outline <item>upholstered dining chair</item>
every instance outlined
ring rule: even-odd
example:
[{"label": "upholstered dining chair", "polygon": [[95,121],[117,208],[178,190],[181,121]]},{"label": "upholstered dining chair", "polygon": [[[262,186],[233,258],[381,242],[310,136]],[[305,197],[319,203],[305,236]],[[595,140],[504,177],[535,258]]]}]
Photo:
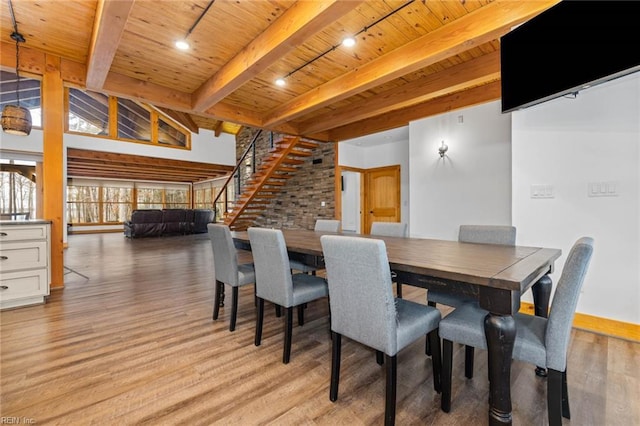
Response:
[{"label": "upholstered dining chair", "polygon": [[[570,418],[570,414],[567,383],[567,356],[573,319],[580,292],[593,252],[593,239],[589,237],[582,237],[575,242],[566,260],[554,294],[548,318],[517,313],[515,317],[516,333],[512,358],[548,368],[547,394],[548,420],[550,426],[562,425],[561,417]],[[443,340],[443,360],[441,409],[449,413],[451,406],[452,341],[466,345],[486,349],[486,342],[484,324],[488,312],[473,304],[464,304],[442,319],[439,330],[440,336]]]},{"label": "upholstered dining chair", "polygon": [[[460,225],[458,237],[459,242],[473,243],[503,245],[514,246],[516,239],[516,228],[512,226],[488,225]],[[456,308],[461,306],[466,303],[478,303],[475,299],[452,295],[430,289],[427,293],[427,300],[428,304],[435,307],[438,303]],[[469,379],[473,377],[474,361],[474,349],[471,345],[465,348],[465,376]],[[430,349],[427,345],[426,350],[427,355],[431,353]]]},{"label": "upholstered dining chair", "polygon": [[[314,227],[314,231],[333,232],[339,232],[341,225],[340,220],[328,219],[317,219]],[[312,275],[316,275],[318,268],[315,267],[296,260],[290,260],[291,269],[307,274],[311,273]]]},{"label": "upholstered dining chair", "polygon": [[258,310],[256,320],[255,345],[259,347],[261,343],[264,311],[264,300],[268,301],[285,308],[285,333],[283,355],[283,363],[287,364],[290,360],[292,335],[293,308],[297,306],[300,326],[303,322],[302,317],[303,305],[328,296],[327,281],[323,278],[318,276],[303,274],[292,274],[284,238],[281,230],[249,227],[248,232],[256,273],[256,294],[258,301]]},{"label": "upholstered dining chair", "polygon": [[440,393],[440,341],[438,337],[438,326],[441,316],[438,310],[428,305],[393,297],[391,277],[385,244],[382,240],[351,236],[323,235],[321,241],[325,261],[329,292],[330,315],[332,335],[332,359],[330,393],[330,400],[335,402],[338,397],[342,335],[346,337],[374,349],[377,355],[383,352],[386,374],[385,425],[393,425],[395,421],[396,399],[397,353],[424,335],[428,336],[435,350],[432,362],[435,390]]},{"label": "upholstered dining chair", "polygon": [[229,285],[232,289],[231,316],[229,330],[234,331],[235,329],[237,316],[239,287],[249,284],[255,283],[255,274],[253,264],[239,264],[237,251],[234,245],[230,230],[227,225],[214,223],[208,223],[207,228],[213,252],[214,264],[215,282],[213,320],[218,320],[221,295],[224,290],[224,284]]},{"label": "upholstered dining chair", "polygon": [[[406,223],[396,222],[372,222],[370,231],[370,235],[378,236],[401,237],[408,237],[407,232],[408,228]],[[397,297],[402,298],[402,284],[396,281],[396,287]]]}]

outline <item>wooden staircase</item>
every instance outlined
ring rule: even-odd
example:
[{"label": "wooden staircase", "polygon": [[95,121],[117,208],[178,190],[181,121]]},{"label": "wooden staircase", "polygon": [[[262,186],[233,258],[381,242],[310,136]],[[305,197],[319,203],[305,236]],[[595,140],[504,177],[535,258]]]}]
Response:
[{"label": "wooden staircase", "polygon": [[242,188],[242,192],[231,211],[225,217],[224,222],[233,230],[245,230],[254,223],[280,191],[286,186],[287,180],[291,178],[305,162],[305,158],[312,156],[312,150],[319,145],[315,142],[304,140],[298,137],[286,136],[275,144],[275,149],[263,161],[256,171]]}]

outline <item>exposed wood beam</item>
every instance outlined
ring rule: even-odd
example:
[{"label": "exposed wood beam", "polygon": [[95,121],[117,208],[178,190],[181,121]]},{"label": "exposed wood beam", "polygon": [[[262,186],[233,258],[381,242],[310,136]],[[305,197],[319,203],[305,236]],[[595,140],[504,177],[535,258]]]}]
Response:
[{"label": "exposed wood beam", "polygon": [[194,133],[199,133],[199,128],[198,126],[188,113],[171,109],[165,108],[159,108],[162,112],[170,117]]},{"label": "exposed wood beam", "polygon": [[216,124],[214,129],[214,133],[216,137],[220,137],[219,136],[222,131],[222,128],[224,123],[222,120],[218,120]]},{"label": "exposed wood beam", "polygon": [[308,134],[343,126],[355,122],[386,113],[390,111],[421,103],[434,98],[500,79],[500,51],[493,52],[408,83],[401,87],[394,88],[341,108],[336,109],[330,112],[299,124],[299,131],[304,134]]},{"label": "exposed wood beam", "polygon": [[92,90],[100,90],[104,83],[111,67],[112,62],[117,50],[127,21],[135,0],[120,0],[116,1],[98,0],[97,8],[92,37],[87,64],[87,68],[86,87]]},{"label": "exposed wood beam", "polygon": [[361,0],[317,0],[297,2],[290,8],[276,21],[194,92],[193,101],[193,106],[196,111],[204,111],[222,100],[245,83],[256,76],[276,61],[328,25],[338,19],[361,3]]},{"label": "exposed wood beam", "polygon": [[559,0],[522,1],[498,0],[406,44],[402,47],[313,89],[270,111],[264,118],[264,127],[270,127],[291,120],[328,105],[425,67],[497,38],[509,31],[511,27],[522,22],[555,4]]},{"label": "exposed wood beam", "polygon": [[421,104],[408,107],[342,127],[330,131],[331,140],[342,141],[407,125],[411,121],[446,112],[493,101],[500,99],[501,93],[500,81],[496,81],[491,83],[461,92],[455,93],[431,100]]}]

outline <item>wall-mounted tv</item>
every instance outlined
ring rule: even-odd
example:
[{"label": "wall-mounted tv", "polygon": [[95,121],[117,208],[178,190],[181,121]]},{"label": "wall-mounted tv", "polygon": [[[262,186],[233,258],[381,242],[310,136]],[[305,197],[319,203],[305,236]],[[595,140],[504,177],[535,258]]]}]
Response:
[{"label": "wall-mounted tv", "polygon": [[574,1],[564,0],[550,8],[501,37],[501,69],[502,113],[528,107],[558,97],[576,93],[587,87],[629,74],[640,70],[640,1]]}]

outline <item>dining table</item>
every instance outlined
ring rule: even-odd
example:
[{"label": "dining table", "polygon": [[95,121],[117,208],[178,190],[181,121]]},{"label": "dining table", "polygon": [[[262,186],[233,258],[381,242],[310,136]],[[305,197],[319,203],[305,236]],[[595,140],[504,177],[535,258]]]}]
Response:
[{"label": "dining table", "polygon": [[[532,290],[536,315],[547,317],[552,284],[549,274],[553,272],[555,262],[561,255],[561,249],[539,247],[481,244],[435,239],[408,237],[387,237],[345,233],[320,232],[300,229],[282,229],[290,258],[306,263],[317,268],[324,268],[324,261],[320,239],[322,235],[337,234],[384,240],[394,281],[427,289],[436,289],[440,292],[476,299],[481,307],[489,312],[485,320],[485,332],[487,343],[489,378],[489,425],[512,425],[512,412],[510,382],[511,363],[516,330],[514,315],[520,308],[522,294],[528,289]],[[251,250],[247,231],[233,231],[232,235],[237,249]],[[544,375],[544,369],[538,368],[538,375]]]}]

